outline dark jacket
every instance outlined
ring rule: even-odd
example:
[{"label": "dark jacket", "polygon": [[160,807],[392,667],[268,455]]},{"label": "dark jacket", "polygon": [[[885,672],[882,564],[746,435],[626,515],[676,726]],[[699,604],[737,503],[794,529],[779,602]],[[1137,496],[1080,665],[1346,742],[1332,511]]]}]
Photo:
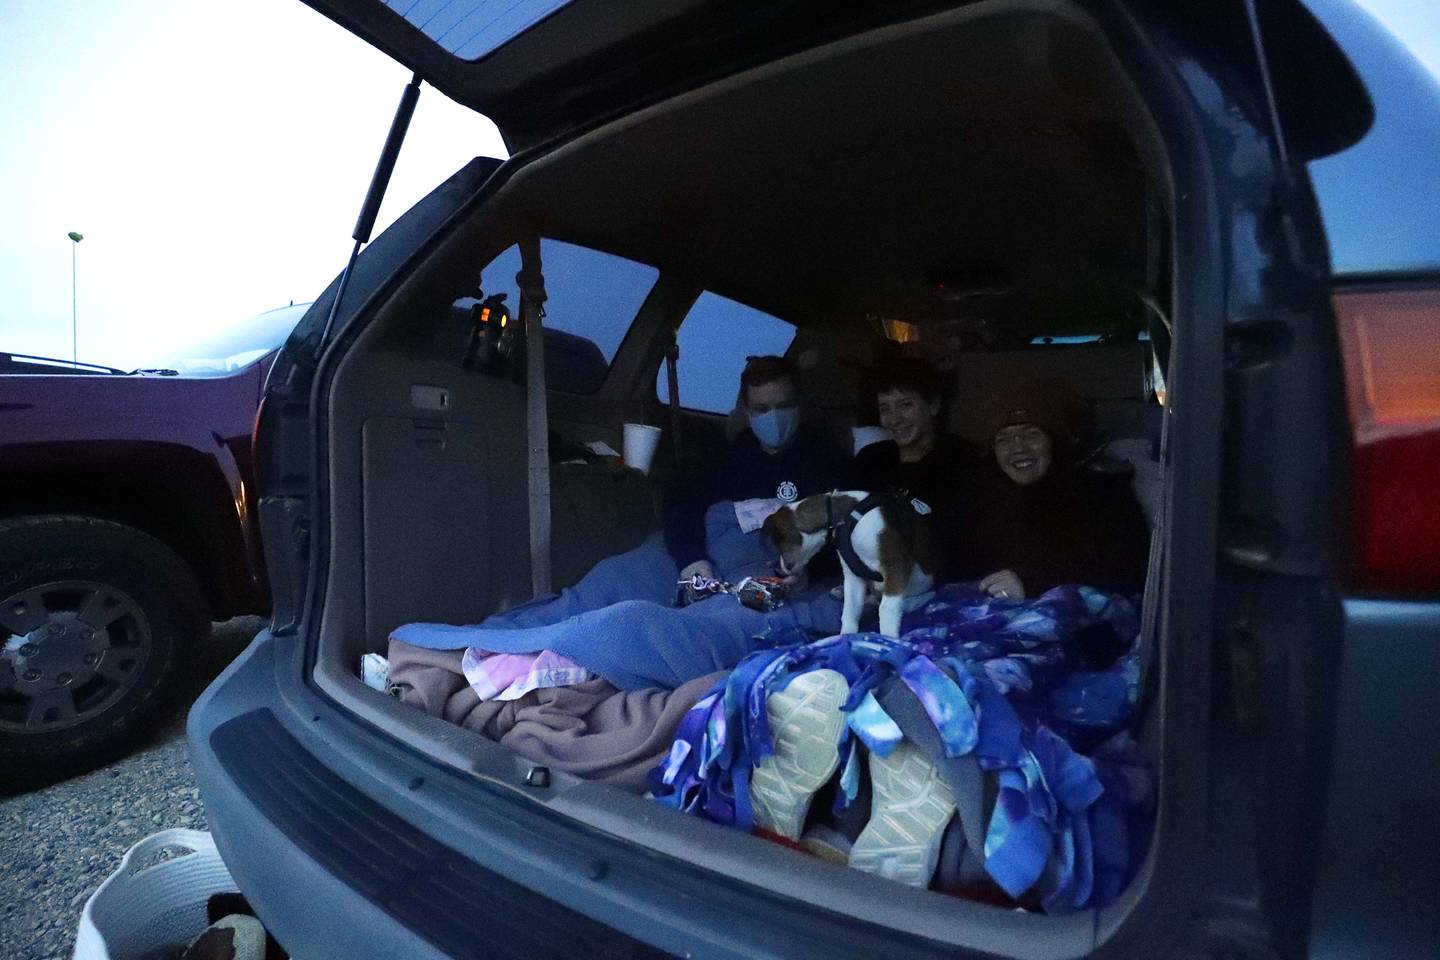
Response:
[{"label": "dark jacket", "polygon": [[802,428],[789,446],[774,454],[766,453],[754,435],[747,429],[728,445],[717,462],[672,490],[665,508],[665,545],[680,568],[706,557],[704,515],[709,506],[717,501],[776,498],[790,502],[842,486],[847,472],[844,454],[821,432]]},{"label": "dark jacket", "polygon": [[1149,530],[1141,510],[1124,480],[1057,464],[1046,477],[1028,488],[1015,484],[991,461],[982,474],[977,544],[986,560],[986,574],[1009,568],[1019,576],[1027,595],[1033,597],[1061,584],[1081,584],[1124,594],[1138,594],[1143,590],[1149,555]]},{"label": "dark jacket", "polygon": [[919,461],[908,463],[900,461],[898,447],[892,440],[863,447],[852,464],[849,487],[874,493],[894,492],[923,501],[932,509],[932,529],[936,532],[941,550],[941,568],[937,573],[938,580],[974,579],[990,571],[980,572],[980,560],[974,553],[969,530],[974,526],[976,489],[979,477],[980,459],[970,444],[958,436],[944,433],[937,435],[933,449]]}]

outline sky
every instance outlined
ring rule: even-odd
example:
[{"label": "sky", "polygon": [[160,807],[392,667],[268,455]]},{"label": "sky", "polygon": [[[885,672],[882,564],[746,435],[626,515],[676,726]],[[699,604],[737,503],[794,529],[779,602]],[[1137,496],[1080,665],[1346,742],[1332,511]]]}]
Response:
[{"label": "sky", "polygon": [[[313,299],[343,266],[354,242],[349,237],[409,72],[298,0],[0,0],[0,327],[0,350],[71,358],[72,246],[75,257],[78,358],[130,369],[193,339],[271,308]],[[494,124],[425,86],[375,229],[375,234],[474,155],[506,156]],[[72,230],[85,236],[76,247],[66,235]]]},{"label": "sky", "polygon": [[[70,358],[73,307],[80,360],[122,367],[144,366],[183,344],[277,306],[313,299],[343,266],[352,245],[349,236],[408,72],[298,0],[0,0],[0,326],[0,350]],[[506,156],[498,133],[488,121],[425,87],[378,220],[376,233],[474,155]],[[1440,78],[1440,5],[1428,0],[1361,0],[1384,23],[1388,24]],[[77,246],[65,235],[72,230],[85,236]]]}]

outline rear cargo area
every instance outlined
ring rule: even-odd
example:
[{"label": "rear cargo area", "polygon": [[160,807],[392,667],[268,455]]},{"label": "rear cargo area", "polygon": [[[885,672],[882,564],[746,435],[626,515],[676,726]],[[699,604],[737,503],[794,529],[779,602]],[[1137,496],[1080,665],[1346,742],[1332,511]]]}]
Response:
[{"label": "rear cargo area", "polygon": [[[1013,956],[1066,956],[1089,949],[1099,908],[1114,903],[1143,865],[1160,771],[1162,710],[1148,694],[1165,662],[1154,635],[1155,612],[1165,601],[1165,354],[1168,349],[1169,198],[1165,162],[1141,105],[1095,26],[1063,4],[993,2],[888,27],[711,84],[603,126],[517,167],[373,314],[333,374],[327,395],[330,551],[314,681],[339,703],[409,747],[481,780],[542,787],[545,807],[660,854],[703,865],[723,884],[745,884],[932,941]],[[1017,618],[1047,616],[1044,637],[1079,644],[1102,628],[1121,635],[1123,646],[1069,671],[1118,677],[1123,718],[1094,736],[1069,730],[1053,748],[1125,801],[1111,809],[1129,827],[1109,863],[1092,863],[1089,815],[1051,811],[1049,823],[1079,821],[1025,892],[1008,893],[985,863],[1025,818],[1005,804],[1039,796],[1020,770],[974,769],[970,806],[961,798],[949,875],[912,882],[881,864],[862,871],[810,848],[732,827],[671,796],[689,754],[721,745],[729,667],[653,693],[616,682],[624,697],[585,717],[609,734],[643,716],[653,728],[626,740],[625,756],[567,770],[546,759],[545,736],[582,737],[585,723],[526,730],[526,699],[487,706],[459,652],[423,655],[453,678],[423,699],[360,679],[365,655],[395,656],[391,634],[408,623],[474,625],[503,612],[522,625],[534,609],[525,381],[518,363],[469,364],[483,302],[520,327],[519,243],[538,236],[544,271],[552,571],[556,591],[579,584],[597,563],[657,540],[666,502],[745,426],[707,393],[730,391],[747,353],[782,353],[797,365],[808,427],[853,453],[876,424],[861,401],[865,371],[889,357],[927,357],[942,372],[945,430],[986,454],[1017,385],[1064,380],[1076,415],[1076,459],[1129,491],[1151,534],[1145,590],[1071,593],[1047,606],[1005,606],[988,641],[1018,636]],[[863,824],[886,783],[865,760],[885,738],[850,705],[853,775],[842,765],[811,802],[808,827]],[[907,649],[941,668],[978,602],[941,585],[935,603],[906,622],[940,645]],[[902,662],[846,642],[858,675],[877,683],[868,658],[896,663],[872,700],[909,744],[927,716],[905,718]],[[627,422],[663,427],[665,434],[649,475],[615,462]],[[719,299],[764,316],[751,327],[702,322],[700,307]],[[669,409],[665,353],[678,327],[680,411]],[[986,655],[1041,671],[1034,643],[1016,644]],[[958,763],[950,729],[931,710],[937,752]],[[619,263],[614,274],[571,271],[590,251]],[[783,668],[799,678],[824,658],[813,650]],[[833,631],[768,637],[766,643],[827,641]],[[1000,682],[997,665],[984,679],[1001,697],[1030,688]],[[752,350],[753,330],[782,331]],[[976,720],[981,740],[1001,705]],[[1040,791],[1066,804],[1060,783]]]}]

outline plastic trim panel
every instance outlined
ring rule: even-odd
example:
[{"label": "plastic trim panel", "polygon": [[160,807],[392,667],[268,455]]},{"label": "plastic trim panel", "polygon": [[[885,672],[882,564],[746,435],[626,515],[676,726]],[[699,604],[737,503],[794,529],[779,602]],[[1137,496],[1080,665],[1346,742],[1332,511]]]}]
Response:
[{"label": "plastic trim panel", "polygon": [[584,943],[586,956],[597,958],[657,958],[670,956],[515,883],[446,847],[389,811],[313,759],[266,708],[241,714],[216,728],[209,739],[216,758],[259,811],[317,864],[369,899],[379,909],[451,957],[479,956],[533,960],[572,957],[576,944]]}]

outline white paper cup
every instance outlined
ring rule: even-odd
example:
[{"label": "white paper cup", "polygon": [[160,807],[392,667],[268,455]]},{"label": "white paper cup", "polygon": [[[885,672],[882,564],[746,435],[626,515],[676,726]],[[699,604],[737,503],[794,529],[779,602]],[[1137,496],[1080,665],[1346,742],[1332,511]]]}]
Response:
[{"label": "white paper cup", "polygon": [[637,423],[625,423],[623,427],[623,459],[627,465],[648,475],[662,432],[661,428]]}]

